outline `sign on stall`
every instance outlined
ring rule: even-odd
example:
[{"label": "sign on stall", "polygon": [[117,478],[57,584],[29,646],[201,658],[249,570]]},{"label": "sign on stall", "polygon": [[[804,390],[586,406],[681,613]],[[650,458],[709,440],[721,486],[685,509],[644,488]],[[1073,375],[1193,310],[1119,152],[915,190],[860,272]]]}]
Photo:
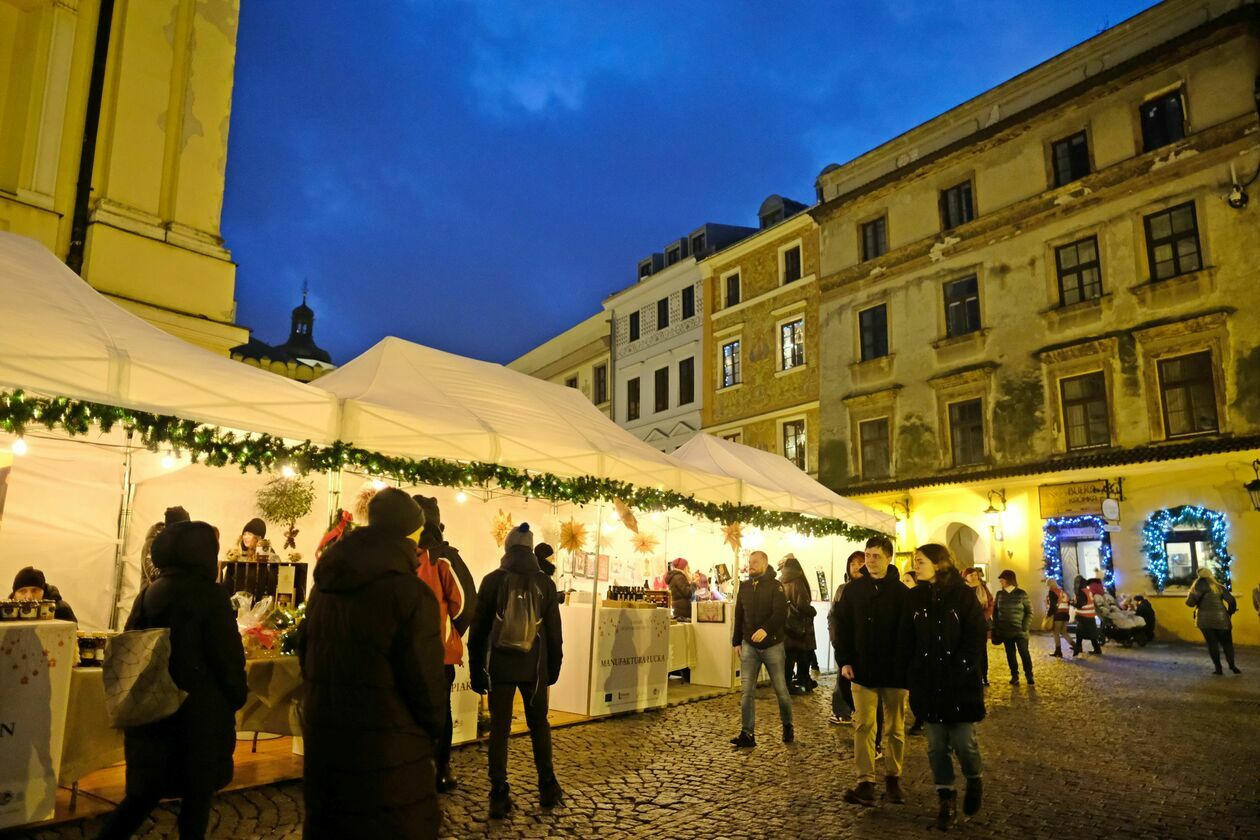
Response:
[{"label": "sign on stall", "polygon": [[669,612],[661,609],[599,609],[596,646],[591,684],[590,716],[660,707],[665,706],[668,680]]},{"label": "sign on stall", "polygon": [[455,680],[453,685],[451,698],[453,727],[452,743],[459,744],[475,741],[477,737],[477,727],[480,697],[472,691],[468,666],[464,663],[456,667]]},{"label": "sign on stall", "polygon": [[1086,515],[1102,515],[1104,501],[1107,497],[1105,482],[1097,481],[1046,485],[1040,485],[1039,490],[1040,514],[1042,519]]}]

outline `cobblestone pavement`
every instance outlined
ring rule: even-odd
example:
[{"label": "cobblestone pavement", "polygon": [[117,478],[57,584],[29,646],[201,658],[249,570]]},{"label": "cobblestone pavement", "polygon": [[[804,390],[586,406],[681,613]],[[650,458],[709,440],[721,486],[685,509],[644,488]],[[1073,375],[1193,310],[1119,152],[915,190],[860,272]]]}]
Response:
[{"label": "cobblestone pavement", "polygon": [[[1260,704],[1260,649],[1240,651],[1241,676],[1213,676],[1203,647],[1158,646],[1128,651],[1109,644],[1103,657],[1050,660],[1047,640],[1034,639],[1036,688],[1007,686],[1004,657],[993,656],[988,718],[978,729],[985,764],[986,808],[955,833],[986,838],[1174,837],[1260,837],[1260,745],[1256,725]],[[485,745],[457,749],[456,768],[464,786],[445,800],[444,837],[756,838],[765,837],[923,837],[936,807],[921,737],[910,738],[904,779],[908,803],[866,810],[843,803],[840,793],[854,781],[851,728],[829,725],[829,690],[794,699],[797,744],[780,744],[776,707],[767,688],[758,693],[758,747],[735,752],[726,741],[738,731],[738,696],[728,696],[685,706],[562,729],[554,733],[557,773],[566,791],[566,804],[549,813],[539,810],[527,739],[512,740],[510,773],[518,810],[496,826],[486,821]],[[286,783],[219,796],[211,824],[214,837],[279,838],[300,836],[301,784]],[[162,807],[141,837],[175,837],[173,810]],[[34,834],[37,839],[93,837],[97,821]]]}]

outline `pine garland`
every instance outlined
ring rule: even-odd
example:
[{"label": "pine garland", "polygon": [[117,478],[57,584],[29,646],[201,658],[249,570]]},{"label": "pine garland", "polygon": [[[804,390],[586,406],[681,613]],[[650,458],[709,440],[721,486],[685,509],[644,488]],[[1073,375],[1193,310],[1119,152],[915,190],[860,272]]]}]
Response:
[{"label": "pine garland", "polygon": [[650,512],[679,508],[699,518],[726,525],[737,523],[762,529],[793,530],[812,537],[838,536],[861,542],[881,532],[835,519],[815,517],[799,513],[770,511],[756,506],[706,502],[676,491],[639,487],[624,481],[588,476],[569,478],[484,462],[461,462],[436,458],[417,460],[361,449],[341,440],[324,447],[307,440],[291,446],[282,438],[266,434],[239,434],[195,421],[63,397],[46,398],[27,395],[19,390],[0,394],[0,430],[19,436],[35,426],[62,431],[71,436],[87,434],[94,426],[105,434],[122,425],[150,451],[156,452],[165,447],[180,455],[187,453],[194,461],[216,467],[236,466],[242,471],[263,473],[287,466],[300,474],[347,469],[396,480],[405,485],[498,488],[516,495],[569,504],[614,503],[618,500],[635,509]]},{"label": "pine garland", "polygon": [[1228,547],[1229,533],[1228,520],[1224,514],[1196,505],[1185,505],[1153,512],[1145,521],[1142,527],[1143,544],[1141,549],[1147,558],[1146,573],[1159,593],[1168,585],[1169,571],[1166,541],[1177,526],[1190,526],[1206,530],[1213,554],[1211,560],[1214,576],[1226,589],[1231,586],[1231,565],[1233,560]]}]

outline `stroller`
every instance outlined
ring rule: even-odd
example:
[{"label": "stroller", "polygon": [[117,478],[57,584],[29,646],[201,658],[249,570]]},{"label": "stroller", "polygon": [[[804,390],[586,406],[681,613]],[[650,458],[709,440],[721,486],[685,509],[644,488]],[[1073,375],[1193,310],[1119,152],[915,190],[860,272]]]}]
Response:
[{"label": "stroller", "polygon": [[1102,621],[1102,633],[1107,640],[1114,641],[1124,647],[1132,647],[1135,642],[1142,648],[1147,644],[1146,634],[1142,632],[1146,625],[1146,620],[1133,612],[1121,609],[1112,595],[1108,594],[1104,596],[1095,596],[1096,611]]}]

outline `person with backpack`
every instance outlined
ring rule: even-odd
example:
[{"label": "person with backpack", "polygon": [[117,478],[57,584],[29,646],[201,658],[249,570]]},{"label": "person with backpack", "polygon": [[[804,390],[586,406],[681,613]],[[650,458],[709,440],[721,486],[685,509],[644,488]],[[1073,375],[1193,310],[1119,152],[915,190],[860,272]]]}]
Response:
[{"label": "person with backpack", "polygon": [[417,542],[425,518],[418,504],[403,490],[387,486],[367,500],[367,523],[326,546],[313,571],[314,586],[298,636],[298,654],[305,685],[303,706],[305,835],[307,839],[348,837],[437,838],[442,818],[435,786],[434,757],[442,732],[447,693],[443,669],[444,651],[437,599],[417,573]]},{"label": "person with backpack", "polygon": [[810,675],[809,666],[816,644],[816,640],[813,620],[816,612],[812,604],[812,595],[808,580],[798,559],[792,554],[787,554],[780,568],[780,579],[788,606],[788,611],[785,626],[785,644],[787,656],[787,676],[790,694],[805,694],[811,692],[817,685]]},{"label": "person with backpack", "polygon": [[554,582],[540,570],[533,548],[533,535],[527,522],[508,532],[500,568],[488,574],[480,584],[478,605],[469,634],[470,674],[473,691],[487,696],[491,723],[489,745],[490,819],[502,819],[514,808],[507,776],[508,745],[515,695],[521,693],[532,744],[541,807],[550,808],[558,804],[564,794],[554,774],[549,714],[549,689],[559,678],[562,661],[562,634],[557,592]]},{"label": "person with backpack", "polygon": [[206,835],[214,793],[228,784],[233,777],[236,740],[235,712],[245,704],[247,693],[244,652],[234,612],[226,590],[216,583],[219,542],[214,527],[204,522],[177,521],[165,527],[152,544],[151,559],[158,576],[137,595],[125,626],[128,631],[169,628],[170,654],[168,669],[173,682],[188,694],[172,716],[125,730],[126,796],[106,820],[98,837],[108,840],[131,837],[162,798],[181,799],[177,823],[180,838],[200,838]]}]

